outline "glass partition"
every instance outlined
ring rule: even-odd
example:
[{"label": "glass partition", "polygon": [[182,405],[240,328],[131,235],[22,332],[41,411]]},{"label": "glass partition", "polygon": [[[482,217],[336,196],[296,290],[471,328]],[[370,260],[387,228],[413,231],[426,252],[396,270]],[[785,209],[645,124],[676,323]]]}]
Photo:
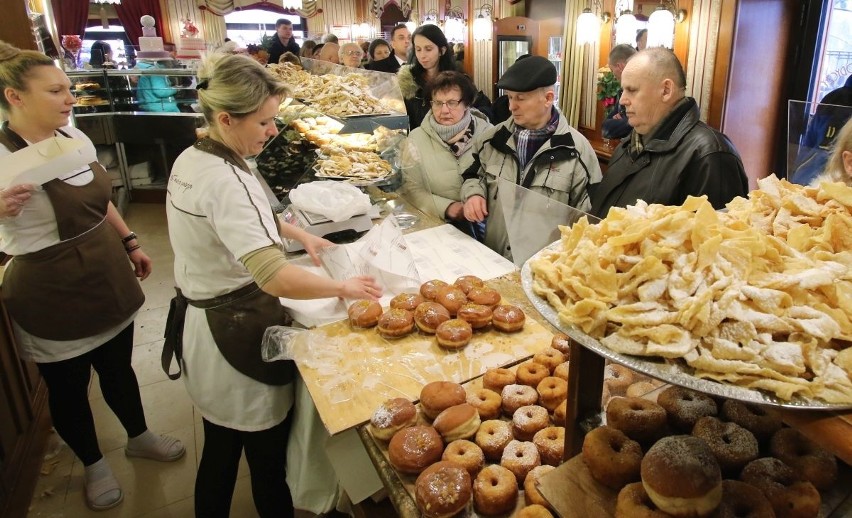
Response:
[{"label": "glass partition", "polygon": [[808,185],[822,173],[831,153],[834,140],[842,127],[852,116],[852,107],[829,104],[790,100],[788,108],[788,138],[787,161],[787,177],[789,181],[803,185]]}]

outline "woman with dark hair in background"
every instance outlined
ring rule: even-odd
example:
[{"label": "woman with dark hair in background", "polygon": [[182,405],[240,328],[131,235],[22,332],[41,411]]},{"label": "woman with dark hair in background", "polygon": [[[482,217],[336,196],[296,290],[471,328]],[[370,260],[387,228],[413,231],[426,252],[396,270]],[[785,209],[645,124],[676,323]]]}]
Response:
[{"label": "woman with dark hair in background", "polygon": [[373,63],[383,60],[390,57],[392,51],[389,43],[383,39],[379,38],[372,41],[369,45],[367,53],[368,58],[368,62],[365,66],[366,69],[372,70]]},{"label": "woman with dark hair in background", "polygon": [[115,64],[113,60],[112,50],[110,45],[104,41],[98,40],[93,43],[90,50],[90,58],[89,65],[93,68],[115,68]]},{"label": "woman with dark hair in background", "polygon": [[430,108],[426,100],[424,93],[427,82],[433,79],[441,72],[455,70],[455,63],[452,50],[442,30],[434,24],[428,24],[417,27],[412,36],[412,44],[414,52],[410,54],[408,64],[402,66],[398,72],[400,86],[409,118],[409,124],[411,131],[419,126],[423,119],[429,112]]},{"label": "woman with dark hair in background", "polygon": [[312,40],[305,40],[302,45],[300,53],[300,57],[313,58],[314,51],[317,46],[317,42]]}]

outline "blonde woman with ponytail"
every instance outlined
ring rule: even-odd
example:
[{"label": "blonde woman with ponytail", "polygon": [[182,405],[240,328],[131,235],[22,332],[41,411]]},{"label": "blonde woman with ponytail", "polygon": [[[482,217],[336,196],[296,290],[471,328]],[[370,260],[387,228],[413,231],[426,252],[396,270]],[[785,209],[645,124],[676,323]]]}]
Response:
[{"label": "blonde woman with ponytail", "polygon": [[195,486],[195,512],[198,517],[228,517],[241,454],[245,454],[250,469],[253,499],[260,517],[286,517],[295,515],[286,480],[286,450],[294,397],[295,365],[289,361],[262,363],[260,349],[264,330],[289,321],[278,297],[297,299],[340,297],[351,299],[377,299],[382,291],[371,277],[356,277],[343,281],[319,277],[287,262],[281,239],[298,239],[318,265],[317,251],[331,243],[277,219],[261,186],[244,160],[259,153],[267,141],[278,133],[274,119],[287,89],[258,63],[247,56],[216,53],[203,61],[198,74],[198,100],[209,126],[209,134],[181,154],[175,162],[169,179],[166,206],[170,238],[175,257],[175,280],[178,290],[167,327],[166,353],[175,352],[188,393],[203,417],[204,443]]},{"label": "blonde woman with ponytail", "polygon": [[69,137],[82,142],[90,164],[79,169],[63,171],[59,177],[40,186],[19,186],[0,191],[0,248],[13,257],[4,274],[2,296],[12,319],[12,327],[22,358],[35,362],[48,387],[49,405],[55,429],[84,465],[85,496],[88,507],[99,511],[117,506],[124,497],[120,486],[100,450],[87,394],[91,369],[97,371],[104,398],[128,433],[126,455],[165,461],[178,460],[186,451],[178,439],[153,434],[147,428],[137,381],[131,362],[135,316],[145,300],[136,278],[144,280],[152,271],[152,263],[111,202],[111,180],[97,160],[94,146],[85,134],[68,124],[75,100],[68,77],[46,56],[34,51],[20,50],[0,40],[0,109],[5,120],[0,129],[0,157],[53,137]]}]

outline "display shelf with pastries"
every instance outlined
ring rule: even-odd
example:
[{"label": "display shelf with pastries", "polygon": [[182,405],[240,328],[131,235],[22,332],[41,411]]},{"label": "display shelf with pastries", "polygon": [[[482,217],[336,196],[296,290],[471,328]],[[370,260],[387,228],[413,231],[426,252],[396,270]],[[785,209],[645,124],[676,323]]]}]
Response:
[{"label": "display shelf with pastries", "polygon": [[347,181],[358,186],[374,185],[386,190],[394,190],[401,181],[396,165],[397,147],[405,136],[404,130],[392,129],[374,122],[370,131],[343,133],[346,123],[339,118],[326,115],[318,110],[315,105],[306,105],[288,98],[282,105],[277,123],[279,127],[279,135],[270,140],[255,160],[261,175],[282,205],[286,205],[288,191],[301,183],[318,180],[336,180]]}]

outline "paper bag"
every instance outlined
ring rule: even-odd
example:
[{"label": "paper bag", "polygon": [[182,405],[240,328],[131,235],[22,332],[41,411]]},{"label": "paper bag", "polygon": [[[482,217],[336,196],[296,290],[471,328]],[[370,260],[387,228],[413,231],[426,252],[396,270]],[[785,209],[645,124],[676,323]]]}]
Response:
[{"label": "paper bag", "polygon": [[64,174],[84,166],[92,161],[92,157],[87,156],[84,152],[85,143],[79,140],[63,137],[52,137],[0,158],[0,189],[5,189],[12,186],[23,184],[41,185]]}]

